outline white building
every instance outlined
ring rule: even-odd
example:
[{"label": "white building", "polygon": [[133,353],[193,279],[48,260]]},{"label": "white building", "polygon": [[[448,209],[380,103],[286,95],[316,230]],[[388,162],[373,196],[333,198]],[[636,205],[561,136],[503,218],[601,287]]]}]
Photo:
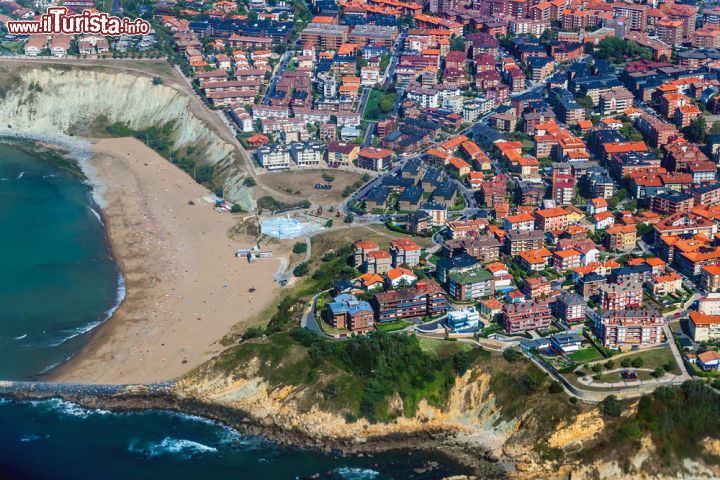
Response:
[{"label": "white building", "polygon": [[292,144],[291,151],[292,158],[298,166],[305,167],[319,166],[324,156],[324,151],[325,149],[324,145],[306,142],[304,143],[296,143]]},{"label": "white building", "polygon": [[278,144],[259,147],[256,152],[257,159],[262,167],[272,170],[286,169],[290,167],[291,151],[290,146]]}]

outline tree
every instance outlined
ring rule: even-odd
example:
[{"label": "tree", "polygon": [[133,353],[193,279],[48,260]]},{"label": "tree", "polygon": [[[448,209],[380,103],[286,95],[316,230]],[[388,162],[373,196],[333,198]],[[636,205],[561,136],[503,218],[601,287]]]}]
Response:
[{"label": "tree", "polygon": [[231,207],[231,213],[239,213],[243,212],[243,211],[242,207],[238,204],[237,203],[233,203]]},{"label": "tree", "polygon": [[612,360],[608,360],[605,364],[604,366],[609,370],[613,369],[615,365],[615,362]]},{"label": "tree", "polygon": [[715,121],[711,127],[710,132],[711,135],[720,135],[720,121]]},{"label": "tree", "polygon": [[623,358],[621,362],[621,366],[625,368],[626,368],[630,367],[632,362],[631,359],[627,358]]},{"label": "tree", "polygon": [[560,393],[564,390],[562,386],[559,382],[553,381],[550,385],[548,391],[549,389],[549,393],[555,394]]},{"label": "tree", "polygon": [[608,395],[604,400],[600,402],[599,406],[602,413],[608,416],[616,417],[620,416],[621,411],[622,407],[620,402],[615,395]]},{"label": "tree", "polygon": [[509,362],[513,362],[517,360],[521,357],[521,355],[517,350],[510,348],[508,348],[503,351],[503,356],[505,360]]},{"label": "tree", "polygon": [[307,262],[303,262],[294,268],[293,273],[293,275],[297,277],[301,277],[305,275],[309,272],[309,266]]},{"label": "tree", "polygon": [[296,242],[292,249],[293,253],[300,254],[305,253],[307,250],[307,244],[304,242]]},{"label": "tree", "polygon": [[697,143],[704,143],[706,138],[707,126],[705,118],[701,115],[692,122],[688,129],[687,133],[690,140]]},{"label": "tree", "polygon": [[451,51],[464,51],[465,49],[465,45],[464,38],[461,36],[457,36],[453,35],[451,39]]},{"label": "tree", "polygon": [[354,219],[354,214],[351,212],[350,212],[345,216],[344,221],[344,223],[348,223],[349,224],[353,223]]},{"label": "tree", "polygon": [[636,358],[632,360],[631,364],[633,368],[641,368],[644,364],[644,362],[642,358]]},{"label": "tree", "polygon": [[591,368],[593,372],[598,373],[602,370],[602,366],[598,364],[596,364],[591,367]]},{"label": "tree", "polygon": [[585,97],[581,97],[576,100],[579,105],[587,109],[592,109],[594,105],[593,102],[592,98],[588,96],[583,96]]},{"label": "tree", "polygon": [[254,178],[249,176],[249,177],[244,178],[243,183],[244,186],[251,187],[255,186],[257,184],[255,179]]},{"label": "tree", "polygon": [[655,369],[652,374],[654,378],[660,378],[664,376],[665,375],[665,371],[663,368],[659,367]]}]

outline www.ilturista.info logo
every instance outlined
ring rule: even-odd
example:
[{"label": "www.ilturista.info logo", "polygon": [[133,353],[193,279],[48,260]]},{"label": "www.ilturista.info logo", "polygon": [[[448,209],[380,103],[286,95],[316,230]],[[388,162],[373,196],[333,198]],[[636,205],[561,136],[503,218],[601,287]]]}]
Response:
[{"label": "www.ilturista.info logo", "polygon": [[68,9],[64,7],[50,7],[45,14],[41,15],[39,20],[25,21],[7,21],[7,29],[10,34],[65,34],[69,35],[86,34],[96,34],[108,36],[133,35],[141,35],[149,33],[151,29],[150,23],[142,19],[132,20],[109,15],[108,13],[85,10],[79,14],[68,14]]}]

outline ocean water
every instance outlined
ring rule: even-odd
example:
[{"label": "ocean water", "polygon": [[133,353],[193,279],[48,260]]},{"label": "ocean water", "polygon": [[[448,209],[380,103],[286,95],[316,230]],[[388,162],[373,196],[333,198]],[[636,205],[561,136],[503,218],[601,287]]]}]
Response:
[{"label": "ocean water", "polygon": [[90,329],[107,318],[109,312],[117,303],[122,279],[108,249],[104,228],[97,212],[93,210],[90,188],[69,173],[47,163],[34,155],[9,145],[0,143],[0,257],[0,379],[28,379],[67,359],[82,346]]},{"label": "ocean water", "polygon": [[[154,411],[123,413],[89,410],[61,400],[23,401],[0,399],[0,479],[105,479],[152,479],[259,479],[274,480],[311,478],[328,479],[434,479],[467,471],[447,459],[431,453],[400,451],[362,457],[345,457],[317,451],[284,447],[260,437],[243,435],[216,422],[177,413]],[[122,282],[108,248],[103,225],[93,206],[89,188],[76,178],[33,155],[0,142],[0,379],[31,379],[76,353],[87,339],[87,331],[108,317],[122,292]],[[428,471],[428,462],[438,462]]]},{"label": "ocean water", "polygon": [[[257,436],[247,436],[214,422],[191,416],[159,411],[116,413],[84,409],[74,404],[57,400],[38,401],[3,401],[0,407],[0,478],[67,479],[139,480],[144,479],[246,479],[285,480],[310,478],[359,480],[404,479],[437,479],[459,470],[446,462],[423,452],[392,452],[363,457],[343,457],[325,453],[281,446]],[[421,472],[429,461],[439,461],[443,467]]]}]

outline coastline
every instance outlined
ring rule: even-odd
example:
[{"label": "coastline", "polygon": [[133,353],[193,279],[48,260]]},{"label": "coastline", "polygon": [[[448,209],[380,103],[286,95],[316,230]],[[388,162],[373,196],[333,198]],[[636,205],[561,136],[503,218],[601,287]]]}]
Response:
[{"label": "coastline", "polygon": [[92,190],[93,207],[104,225],[110,251],[124,280],[125,295],[119,303],[107,312],[108,318],[90,328],[86,345],[76,354],[44,374],[45,380],[81,383],[145,383],[165,381],[178,377],[207,360],[224,348],[218,342],[235,324],[251,318],[272,302],[279,287],[273,281],[277,260],[271,259],[249,264],[233,256],[235,249],[250,246],[241,241],[231,240],[227,234],[235,222],[232,215],[216,213],[202,197],[212,195],[186,174],[137,140],[128,138],[90,140],[29,134],[17,134],[13,136],[67,149],[79,164]]},{"label": "coastline", "polygon": [[309,436],[298,430],[289,429],[284,426],[270,424],[244,410],[201,400],[196,398],[179,396],[171,388],[154,390],[132,387],[119,394],[50,394],[32,390],[13,393],[0,393],[0,398],[22,401],[46,400],[55,398],[75,404],[83,408],[117,413],[149,411],[154,410],[198,417],[233,429],[244,435],[260,436],[279,445],[338,454],[342,456],[370,456],[377,453],[401,451],[427,452],[428,459],[446,466],[450,465],[458,470],[458,474],[475,475],[485,479],[505,478],[505,465],[497,459],[478,450],[476,446],[453,441],[452,430],[420,431],[369,436],[359,441],[342,438],[334,439],[322,439]]}]

